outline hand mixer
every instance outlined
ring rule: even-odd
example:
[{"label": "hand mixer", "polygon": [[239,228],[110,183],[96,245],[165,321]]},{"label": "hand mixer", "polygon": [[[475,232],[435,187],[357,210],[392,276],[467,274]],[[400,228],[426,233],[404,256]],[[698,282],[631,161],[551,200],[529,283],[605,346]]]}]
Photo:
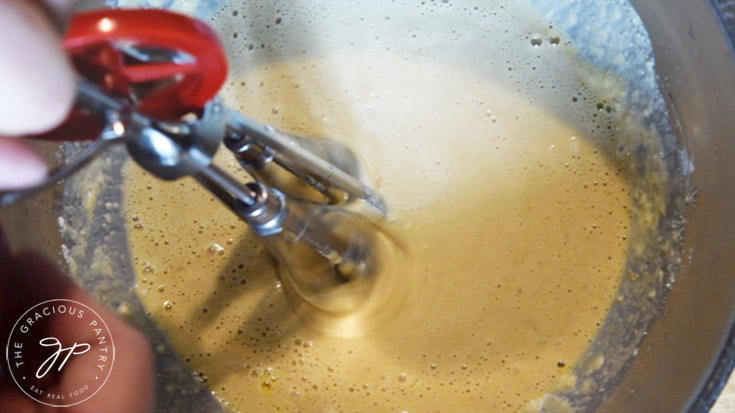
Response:
[{"label": "hand mixer", "polygon": [[[124,143],[130,156],[142,167],[159,179],[170,180],[191,176],[241,218],[268,246],[279,262],[283,286],[320,309],[339,312],[348,308],[341,297],[337,306],[328,296],[351,282],[358,284],[374,276],[378,264],[375,255],[380,233],[371,221],[344,208],[348,203],[361,200],[383,216],[387,213],[386,205],[373,190],[361,182],[356,157],[344,146],[332,140],[297,137],[259,123],[223,105],[216,95],[226,78],[227,60],[217,36],[204,22],[163,10],[119,10],[94,11],[78,14],[72,19],[63,43],[79,75],[76,105],[63,126],[38,138],[60,140],[95,140],[75,160],[57,169],[39,186],[20,191],[0,193],[0,204],[6,204],[50,186],[74,173],[112,144]],[[243,184],[211,162],[222,141],[246,171],[256,179]],[[293,179],[308,185],[310,194],[283,183],[284,170]],[[364,294],[364,286],[349,291],[353,294]]]}]

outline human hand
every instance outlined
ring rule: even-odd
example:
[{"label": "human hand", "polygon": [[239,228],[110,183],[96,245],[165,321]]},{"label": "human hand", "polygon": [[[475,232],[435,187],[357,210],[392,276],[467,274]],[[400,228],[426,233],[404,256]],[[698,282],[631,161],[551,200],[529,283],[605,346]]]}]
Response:
[{"label": "human hand", "polygon": [[47,167],[39,155],[25,142],[15,137],[20,135],[45,132],[60,124],[69,112],[74,100],[75,86],[72,67],[60,46],[60,34],[50,21],[49,16],[62,22],[71,12],[72,0],[0,0],[0,89],[3,95],[0,101],[0,190],[17,189],[33,185],[43,180],[47,172]]},{"label": "human hand", "polygon": [[[0,90],[3,94],[0,104],[0,190],[23,188],[41,182],[47,173],[47,168],[41,157],[18,136],[48,131],[62,122],[73,104],[75,89],[72,67],[60,47],[58,31],[48,17],[62,22],[71,10],[71,0],[0,0]],[[26,310],[49,299],[71,299],[92,308],[107,324],[115,344],[116,358],[107,381],[100,391],[88,400],[64,409],[66,413],[111,412],[148,412],[152,402],[152,356],[149,345],[141,333],[125,323],[90,297],[68,277],[34,252],[13,253],[5,243],[0,228],[0,342],[4,346],[15,322]],[[0,412],[24,413],[57,411],[57,409],[39,403],[22,393],[11,379],[2,351],[0,373]],[[38,335],[52,336],[61,341],[77,340],[94,343],[94,337],[88,337],[89,333],[59,320],[50,321]],[[81,355],[69,361],[65,368],[51,377],[52,385],[48,390],[61,393],[85,371],[80,371],[85,364],[73,362]],[[33,364],[39,360],[28,359]]]},{"label": "human hand", "polygon": [[[149,345],[141,333],[118,318],[111,312],[91,298],[67,276],[42,257],[32,252],[11,253],[0,232],[0,344],[8,344],[8,336],[16,321],[28,310],[36,305],[52,299],[69,299],[83,304],[94,310],[107,325],[115,347],[115,360],[111,367],[108,380],[95,395],[83,402],[63,409],[64,413],[143,413],[151,410],[153,383],[153,360]],[[67,317],[50,318],[41,330],[31,330],[23,339],[25,345],[30,347],[37,342],[39,337],[55,337],[67,347],[74,342],[97,344],[86,324],[70,323]],[[0,377],[0,412],[27,413],[58,412],[59,408],[47,406],[37,402],[21,392],[10,376],[3,351],[2,367],[4,377]],[[53,383],[43,390],[47,393],[67,394],[71,386],[80,382],[79,378],[90,374],[90,363],[83,357],[96,357],[94,350],[80,356],[74,356],[61,371],[50,369],[48,380]],[[24,354],[24,361],[36,369],[48,355],[34,354],[29,347]]]}]

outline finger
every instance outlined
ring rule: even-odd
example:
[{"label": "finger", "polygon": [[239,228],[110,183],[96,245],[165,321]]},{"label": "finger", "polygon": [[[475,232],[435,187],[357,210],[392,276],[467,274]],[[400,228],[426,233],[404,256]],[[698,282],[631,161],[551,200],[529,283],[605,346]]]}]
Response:
[{"label": "finger", "polygon": [[[123,321],[76,286],[72,285],[65,293],[63,297],[86,305],[95,311],[104,322],[109,330],[114,344],[115,354],[114,362],[107,360],[102,363],[111,363],[110,374],[103,386],[93,397],[69,409],[68,413],[91,413],[95,412],[118,413],[145,413],[150,410],[153,390],[153,360],[150,345],[141,333]],[[79,324],[68,318],[59,318],[49,330],[49,334],[65,342],[89,343],[96,347],[98,336],[89,329],[81,328]],[[56,390],[60,395],[75,390],[71,385],[82,382],[89,376],[89,358],[96,360],[97,355],[89,352],[70,359],[68,366]]]},{"label": "finger", "polygon": [[[150,345],[141,333],[117,317],[114,313],[85,293],[82,289],[47,260],[33,252],[22,252],[14,256],[8,251],[2,251],[3,240],[0,233],[0,264],[7,274],[0,278],[0,291],[14,291],[0,303],[0,314],[7,316],[0,328],[0,342],[6,342],[5,334],[22,313],[38,303],[52,299],[64,298],[84,304],[94,310],[109,328],[115,348],[115,361],[111,364],[109,377],[99,391],[86,401],[63,410],[68,413],[145,413],[150,412],[153,396],[153,358]],[[78,324],[67,318],[54,318],[47,330],[40,332],[41,336],[54,337],[66,343],[77,342],[96,343],[96,336],[87,329],[80,329]],[[57,385],[50,392],[58,394],[69,393],[71,384],[82,382],[81,378],[90,375],[89,363],[81,362],[88,354],[82,354],[69,360]],[[0,391],[0,402],[10,406],[21,406],[22,399],[15,398],[16,393]],[[59,412],[58,408],[44,406],[34,402],[39,407],[39,411],[45,413]],[[15,410],[0,410],[0,412]]]},{"label": "finger", "polygon": [[38,410],[38,404],[20,392],[17,388],[12,388],[13,384],[9,384],[6,386],[0,386],[0,412],[27,413],[36,413]]},{"label": "finger", "polygon": [[18,189],[38,184],[46,177],[47,171],[47,167],[43,159],[33,149],[28,143],[18,139],[5,137],[0,137],[0,191]]},{"label": "finger", "polygon": [[0,134],[15,135],[45,132],[61,123],[71,108],[75,92],[72,68],[60,46],[60,41],[52,26],[42,11],[31,2],[24,0],[0,0],[0,70],[0,88],[3,92],[0,102]]},{"label": "finger", "polygon": [[48,9],[53,19],[63,25],[67,22],[73,12],[73,7],[77,0],[43,0],[39,3]]},{"label": "finger", "polygon": [[51,24],[58,35],[64,32],[68,21],[73,13],[76,0],[27,0],[39,8],[45,15],[47,19]]},{"label": "finger", "polygon": [[[93,302],[82,291],[76,290],[69,298],[82,302],[86,299],[85,303],[95,310],[106,323],[113,337],[115,348],[115,361],[111,368],[109,377],[102,388],[91,398],[71,408],[68,413],[94,413],[98,412],[115,413],[148,413],[152,407],[153,391],[153,358],[150,345],[141,333],[121,320],[100,305]],[[83,377],[89,374],[88,368],[89,364],[79,364],[69,364],[70,369],[64,376],[59,388],[64,389],[66,383],[78,383],[77,375]],[[90,338],[89,342],[94,342],[94,338]]]}]

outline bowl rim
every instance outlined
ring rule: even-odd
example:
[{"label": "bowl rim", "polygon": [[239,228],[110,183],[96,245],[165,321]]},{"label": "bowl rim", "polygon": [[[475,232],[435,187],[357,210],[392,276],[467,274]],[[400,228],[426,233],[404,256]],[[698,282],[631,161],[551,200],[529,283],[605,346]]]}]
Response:
[{"label": "bowl rim", "polygon": [[[702,388],[688,409],[688,412],[708,412],[716,402],[729,379],[735,367],[735,324],[731,325],[723,347],[717,356],[714,366],[706,379]],[[735,0],[708,0],[710,5],[716,18],[720,23],[721,28],[726,39],[730,46],[734,63],[735,61]]]}]

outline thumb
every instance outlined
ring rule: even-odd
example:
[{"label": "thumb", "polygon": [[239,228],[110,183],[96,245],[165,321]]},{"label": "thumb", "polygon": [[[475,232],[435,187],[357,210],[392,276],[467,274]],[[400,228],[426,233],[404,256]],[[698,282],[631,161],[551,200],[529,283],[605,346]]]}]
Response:
[{"label": "thumb", "polygon": [[75,92],[72,69],[60,45],[58,36],[43,12],[29,0],[0,0],[0,90],[4,91],[0,103],[0,135],[18,135],[45,132],[61,123],[71,108]]}]

